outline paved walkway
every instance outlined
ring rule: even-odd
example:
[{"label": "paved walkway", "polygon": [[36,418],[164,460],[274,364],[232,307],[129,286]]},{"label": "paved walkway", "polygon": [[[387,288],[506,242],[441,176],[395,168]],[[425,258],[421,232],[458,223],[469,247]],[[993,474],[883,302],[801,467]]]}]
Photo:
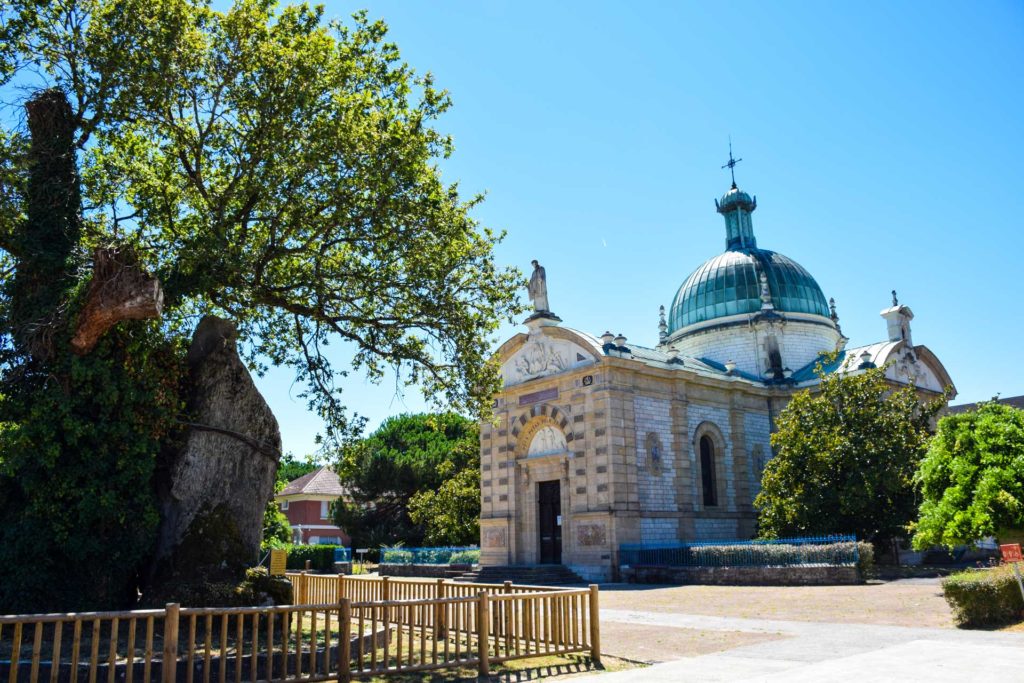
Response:
[{"label": "paved walkway", "polygon": [[[602,621],[655,625],[666,627],[781,634],[789,637],[706,655],[685,658],[648,667],[583,677],[575,680],[608,683],[678,683],[688,681],[765,681],[810,682],[852,680],[862,683],[873,681],[917,681],[962,683],[966,681],[1024,681],[1024,634],[930,628],[767,620],[622,610],[601,610]],[[614,644],[605,643],[604,651],[614,655]]]}]

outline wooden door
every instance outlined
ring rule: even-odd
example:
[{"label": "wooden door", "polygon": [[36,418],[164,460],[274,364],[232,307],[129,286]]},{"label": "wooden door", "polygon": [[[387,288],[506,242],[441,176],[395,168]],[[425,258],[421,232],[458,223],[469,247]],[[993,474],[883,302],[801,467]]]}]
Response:
[{"label": "wooden door", "polygon": [[560,564],[562,547],[561,529],[560,484],[558,480],[538,482],[538,487],[540,560],[540,564]]}]

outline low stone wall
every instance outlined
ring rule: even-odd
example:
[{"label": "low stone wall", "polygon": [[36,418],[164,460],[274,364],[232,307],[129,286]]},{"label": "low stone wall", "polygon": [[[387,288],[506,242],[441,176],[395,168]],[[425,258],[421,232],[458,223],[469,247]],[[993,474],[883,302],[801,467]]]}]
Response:
[{"label": "low stone wall", "polygon": [[352,562],[333,562],[334,573],[340,574],[351,575],[352,573]]},{"label": "low stone wall", "polygon": [[446,578],[452,573],[462,573],[470,570],[471,566],[467,564],[439,565],[409,564],[380,564],[378,570],[379,575],[385,576],[429,578]]},{"label": "low stone wall", "polygon": [[783,566],[761,567],[679,567],[657,566],[634,566],[620,568],[622,580],[632,583],[700,584],[709,585],[768,585],[775,586],[798,585],[847,585],[858,584],[862,581],[856,566]]}]

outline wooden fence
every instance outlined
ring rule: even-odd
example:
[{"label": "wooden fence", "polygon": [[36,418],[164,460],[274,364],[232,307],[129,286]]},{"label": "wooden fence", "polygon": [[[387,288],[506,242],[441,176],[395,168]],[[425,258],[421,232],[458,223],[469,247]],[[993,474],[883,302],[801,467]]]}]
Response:
[{"label": "wooden fence", "polygon": [[[464,584],[308,575],[295,575],[297,605],[260,608],[183,608],[173,603],[160,610],[0,617],[0,675],[10,683],[24,680],[56,683],[86,681],[217,683],[268,680],[307,681],[338,680],[449,668],[475,668],[485,676],[493,663],[538,656],[587,653],[596,664],[600,658],[597,586],[569,590],[515,586],[511,584]],[[336,591],[326,601],[324,591]]]},{"label": "wooden fence", "polygon": [[315,574],[304,572],[286,573],[294,585],[295,604],[308,604],[332,602],[345,598],[358,602],[400,600],[440,599],[458,597],[475,597],[482,591],[489,595],[549,592],[560,592],[566,589],[548,586],[517,585],[507,581],[501,584],[461,583],[443,579],[398,579],[393,577],[361,576],[348,576],[340,574]]}]

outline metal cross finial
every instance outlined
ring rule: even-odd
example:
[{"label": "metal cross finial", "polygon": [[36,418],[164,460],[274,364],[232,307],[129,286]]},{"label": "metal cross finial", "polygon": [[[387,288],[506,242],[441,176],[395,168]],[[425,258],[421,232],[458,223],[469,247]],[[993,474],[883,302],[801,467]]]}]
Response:
[{"label": "metal cross finial", "polygon": [[731,146],[731,136],[729,142],[729,160],[726,164],[721,167],[722,169],[729,168],[731,176],[732,183],[732,187],[736,188],[735,178],[734,173],[734,168],[736,164],[743,160],[741,159],[734,159]]}]

